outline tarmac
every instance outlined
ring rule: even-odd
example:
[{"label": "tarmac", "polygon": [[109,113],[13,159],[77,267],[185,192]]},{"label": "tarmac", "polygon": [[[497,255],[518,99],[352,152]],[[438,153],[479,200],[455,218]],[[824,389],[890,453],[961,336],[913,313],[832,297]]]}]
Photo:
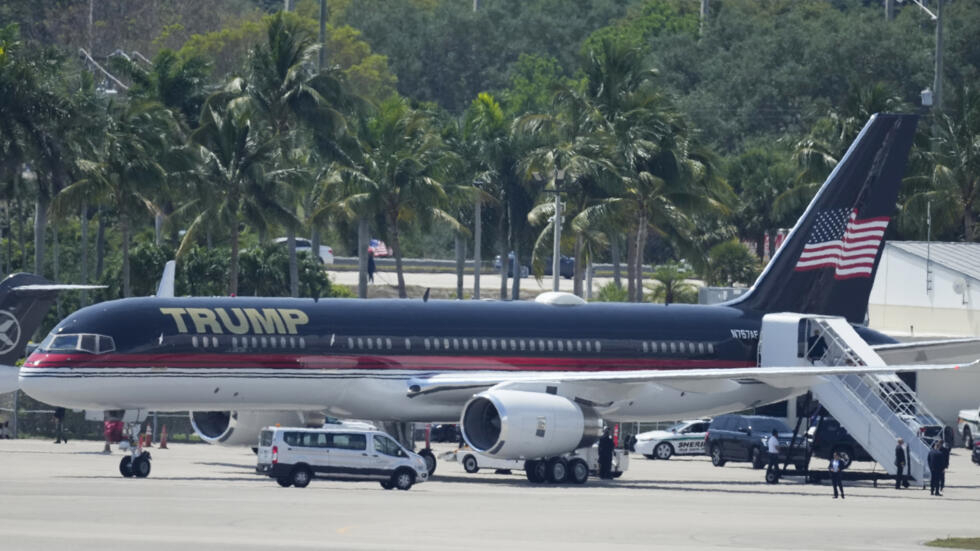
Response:
[{"label": "tarmac", "polygon": [[[980,537],[980,465],[971,464],[967,450],[954,449],[944,498],[917,487],[896,491],[892,485],[849,484],[845,500],[833,499],[830,485],[803,484],[799,478],[785,478],[777,485],[764,484],[763,473],[739,462],[715,469],[705,456],[693,456],[654,461],[632,454],[630,470],[614,482],[592,479],[585,485],[530,485],[520,471],[510,475],[482,472],[467,475],[459,464],[441,461],[432,481],[414,486],[410,491],[383,490],[378,483],[314,480],[307,489],[280,488],[273,480],[254,474],[255,457],[249,449],[173,443],[165,450],[153,448],[152,472],[147,479],[124,479],[117,472],[122,453],[100,454],[101,442],[77,441],[59,445],[39,440],[0,440],[0,550],[214,549],[352,549],[356,550],[507,549],[725,549],[730,550],[801,549],[924,549],[922,543],[939,537]],[[855,468],[872,468],[870,463],[855,463]]]}]

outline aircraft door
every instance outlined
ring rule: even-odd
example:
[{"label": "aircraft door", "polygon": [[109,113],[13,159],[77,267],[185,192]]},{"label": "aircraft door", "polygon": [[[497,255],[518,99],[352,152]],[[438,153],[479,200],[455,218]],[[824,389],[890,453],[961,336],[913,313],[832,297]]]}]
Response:
[{"label": "aircraft door", "polygon": [[805,329],[802,333],[800,328],[806,326],[806,320],[814,316],[792,313],[765,314],[762,321],[759,343],[759,365],[763,367],[783,367],[806,366],[811,365],[805,356],[806,338]]}]

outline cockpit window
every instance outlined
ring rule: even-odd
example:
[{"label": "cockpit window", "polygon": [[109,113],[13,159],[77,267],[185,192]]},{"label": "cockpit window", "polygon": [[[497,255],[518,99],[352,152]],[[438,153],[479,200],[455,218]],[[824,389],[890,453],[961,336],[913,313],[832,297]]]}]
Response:
[{"label": "cockpit window", "polygon": [[114,342],[112,338],[108,336],[91,334],[61,334],[59,335],[49,335],[39,346],[39,350],[47,352],[84,352],[93,354],[109,352],[115,350]]}]

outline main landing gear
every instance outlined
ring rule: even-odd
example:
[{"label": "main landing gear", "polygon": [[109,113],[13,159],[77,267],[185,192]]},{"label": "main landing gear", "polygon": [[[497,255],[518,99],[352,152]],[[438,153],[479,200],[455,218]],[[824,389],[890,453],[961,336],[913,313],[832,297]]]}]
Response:
[{"label": "main landing gear", "polygon": [[561,484],[566,483],[585,484],[589,478],[590,470],[585,460],[578,458],[567,459],[562,457],[553,457],[545,459],[525,461],[525,472],[528,480],[532,483],[542,483]]}]

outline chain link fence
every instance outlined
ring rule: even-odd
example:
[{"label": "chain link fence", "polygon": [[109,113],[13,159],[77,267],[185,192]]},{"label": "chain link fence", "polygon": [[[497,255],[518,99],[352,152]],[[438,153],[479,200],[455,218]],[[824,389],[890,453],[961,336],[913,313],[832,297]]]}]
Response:
[{"label": "chain link fence", "polygon": [[[0,437],[5,435],[11,438],[55,438],[57,426],[54,415],[56,407],[33,399],[21,392],[0,393]],[[187,412],[168,412],[166,413],[150,413],[142,428],[150,428],[154,435],[154,442],[158,442],[162,430],[166,425],[168,441],[181,442],[200,442],[199,438],[195,435]],[[103,422],[86,420],[84,411],[67,410],[64,419],[63,436],[70,439],[103,441]]]}]

